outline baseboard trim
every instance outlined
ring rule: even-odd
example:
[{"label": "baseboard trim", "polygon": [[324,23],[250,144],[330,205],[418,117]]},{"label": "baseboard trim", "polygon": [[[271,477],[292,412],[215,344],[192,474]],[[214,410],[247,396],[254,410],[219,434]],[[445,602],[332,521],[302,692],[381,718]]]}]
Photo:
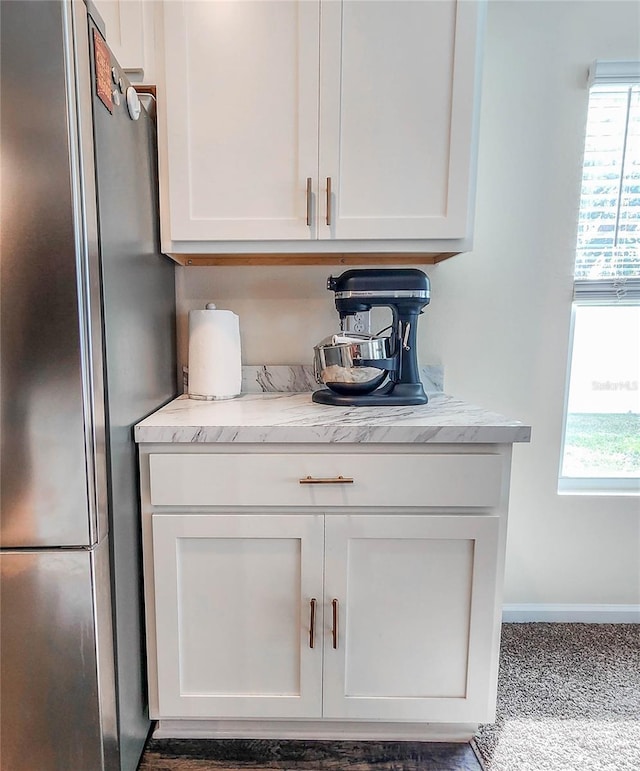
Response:
[{"label": "baseboard trim", "polygon": [[523,604],[503,604],[502,621],[508,623],[544,622],[573,623],[640,623],[640,605],[626,604],[546,604],[527,603]]}]

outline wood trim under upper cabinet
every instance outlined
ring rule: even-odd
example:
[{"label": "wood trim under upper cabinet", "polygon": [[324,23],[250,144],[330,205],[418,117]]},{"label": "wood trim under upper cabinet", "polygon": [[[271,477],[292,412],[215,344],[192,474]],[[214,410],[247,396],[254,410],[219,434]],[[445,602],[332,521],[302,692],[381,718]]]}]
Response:
[{"label": "wood trim under upper cabinet", "polygon": [[138,95],[150,95],[157,99],[157,86],[153,85],[132,84]]},{"label": "wood trim under upper cabinet", "polygon": [[292,266],[313,265],[382,265],[435,264],[453,256],[457,252],[445,252],[441,253],[409,253],[391,254],[369,253],[347,254],[343,253],[327,254],[306,254],[302,253],[290,254],[199,254],[167,253],[169,257],[182,266],[231,266],[288,265]]}]

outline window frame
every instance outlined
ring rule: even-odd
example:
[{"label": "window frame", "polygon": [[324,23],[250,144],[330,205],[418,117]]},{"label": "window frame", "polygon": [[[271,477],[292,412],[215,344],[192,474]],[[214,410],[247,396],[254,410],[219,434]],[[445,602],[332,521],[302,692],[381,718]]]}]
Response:
[{"label": "window frame", "polygon": [[[562,475],[564,462],[567,432],[567,428],[577,309],[578,307],[593,306],[614,307],[618,305],[629,305],[640,306],[640,276],[602,279],[574,279],[570,321],[568,353],[563,410],[562,428],[558,474],[558,495],[582,495],[633,496],[640,495],[640,475],[620,477],[594,476],[577,477]],[[640,62],[595,61],[589,71],[588,85],[590,99],[592,86],[605,86],[609,84],[628,85],[640,84]],[[574,250],[574,271],[576,267],[577,235]],[[584,174],[584,158],[582,168]]]},{"label": "window frame", "polygon": [[[598,477],[594,476],[582,477],[566,476],[562,474],[565,450],[570,389],[576,314],[577,306],[584,305],[611,307],[617,304],[611,301],[607,302],[591,300],[572,301],[569,338],[569,355],[567,367],[563,409],[563,416],[558,475],[558,486],[557,491],[559,495],[577,495],[636,496],[640,495],[640,475],[636,477]],[[640,305],[638,301],[623,304]]]}]

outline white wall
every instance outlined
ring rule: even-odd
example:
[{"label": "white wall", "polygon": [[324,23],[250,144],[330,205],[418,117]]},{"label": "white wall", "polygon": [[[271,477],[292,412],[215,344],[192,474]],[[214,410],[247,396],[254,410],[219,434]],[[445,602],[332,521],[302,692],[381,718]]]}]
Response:
[{"label": "white wall", "polygon": [[[558,496],[556,492],[569,331],[573,254],[587,98],[586,67],[595,58],[637,58],[640,54],[640,16],[638,3],[609,0],[489,0],[481,121],[475,248],[472,253],[458,256],[426,270],[432,280],[432,299],[420,328],[421,362],[444,364],[447,392],[533,424],[532,444],[515,446],[505,597],[506,603],[640,603],[640,503],[629,497]],[[244,364],[311,362],[312,346],[337,326],[331,295],[325,288],[327,268],[256,268],[178,268],[179,358],[186,364],[186,311],[211,300],[240,314]]]},{"label": "white wall", "polygon": [[[326,290],[326,280],[331,270],[321,267],[260,267],[245,266],[236,268],[200,267],[178,268],[176,273],[178,306],[178,364],[186,364],[188,340],[188,309],[204,307],[207,301],[214,301],[218,307],[232,310],[240,316],[242,354],[243,364],[281,364],[312,363],[314,344],[338,327],[338,319],[332,300],[333,294]],[[341,273],[339,266],[333,273]]]},{"label": "white wall", "polygon": [[640,603],[640,502],[628,497],[560,496],[556,495],[568,344],[576,222],[587,102],[586,69],[591,60],[640,57],[640,6],[633,2],[561,2],[492,0],[489,4],[481,115],[479,169],[474,252],[445,261],[432,273],[434,298],[430,315],[429,351],[444,362],[447,391],[525,420],[533,425],[532,444],[516,446],[514,451],[505,597],[507,603]]}]

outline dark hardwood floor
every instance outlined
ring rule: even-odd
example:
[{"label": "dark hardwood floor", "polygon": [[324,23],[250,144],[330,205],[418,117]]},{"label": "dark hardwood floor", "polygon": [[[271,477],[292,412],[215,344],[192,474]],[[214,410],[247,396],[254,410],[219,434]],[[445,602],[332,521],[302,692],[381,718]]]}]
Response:
[{"label": "dark hardwood floor", "polygon": [[315,771],[483,771],[470,744],[413,742],[296,741],[256,740],[202,740],[150,739],[139,766],[139,771],[237,771],[272,771],[276,770]]}]

